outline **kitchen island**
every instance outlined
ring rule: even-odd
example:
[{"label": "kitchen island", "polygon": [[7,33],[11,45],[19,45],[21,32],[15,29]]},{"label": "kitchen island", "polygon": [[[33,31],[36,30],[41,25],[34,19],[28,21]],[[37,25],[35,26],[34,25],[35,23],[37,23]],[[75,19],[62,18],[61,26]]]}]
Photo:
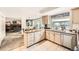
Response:
[{"label": "kitchen island", "polygon": [[45,30],[44,29],[40,29],[38,30],[33,30],[25,31],[24,34],[24,44],[27,48],[35,44],[44,40],[45,38]]}]

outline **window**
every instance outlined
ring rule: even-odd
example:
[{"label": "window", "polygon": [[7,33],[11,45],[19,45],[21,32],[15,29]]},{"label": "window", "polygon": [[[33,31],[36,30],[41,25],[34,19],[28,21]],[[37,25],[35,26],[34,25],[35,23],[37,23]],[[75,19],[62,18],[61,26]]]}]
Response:
[{"label": "window", "polygon": [[63,13],[51,16],[50,25],[51,23],[51,28],[58,30],[62,30],[61,29],[65,30],[70,28],[71,22],[70,24],[69,14],[70,16],[69,12],[64,12],[66,13]]},{"label": "window", "polygon": [[26,20],[26,25],[28,26],[32,26],[33,25],[33,21],[31,20]]},{"label": "window", "polygon": [[36,29],[40,29],[42,25],[42,19],[40,18],[35,20],[34,21],[34,26]]},{"label": "window", "polygon": [[68,21],[57,21],[52,23],[53,28],[57,30],[64,29],[65,29],[65,30],[70,28],[70,22]]}]

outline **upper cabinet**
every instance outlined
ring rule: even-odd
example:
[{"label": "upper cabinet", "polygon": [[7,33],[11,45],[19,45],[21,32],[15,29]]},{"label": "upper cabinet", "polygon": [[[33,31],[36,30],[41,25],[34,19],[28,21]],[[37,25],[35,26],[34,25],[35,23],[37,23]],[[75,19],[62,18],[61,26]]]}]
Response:
[{"label": "upper cabinet", "polygon": [[44,16],[42,16],[42,20],[43,24],[48,24],[48,15]]},{"label": "upper cabinet", "polygon": [[74,8],[76,9],[72,9],[72,17],[71,15],[72,19],[73,24],[79,24],[79,8]]}]

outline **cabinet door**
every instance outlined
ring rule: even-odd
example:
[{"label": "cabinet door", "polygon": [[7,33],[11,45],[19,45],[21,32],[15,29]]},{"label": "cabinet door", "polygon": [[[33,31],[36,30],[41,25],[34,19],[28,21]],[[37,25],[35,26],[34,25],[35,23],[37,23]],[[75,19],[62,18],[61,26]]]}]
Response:
[{"label": "cabinet door", "polygon": [[71,45],[72,35],[69,35],[65,34],[64,37],[63,45],[69,48],[71,48]]},{"label": "cabinet door", "polygon": [[29,47],[30,45],[34,44],[34,33],[29,33],[27,37],[29,37],[27,39],[28,43],[27,41]]},{"label": "cabinet door", "polygon": [[23,35],[24,33],[24,46],[27,47],[28,45],[27,46],[28,42],[28,34],[24,32]]},{"label": "cabinet door", "polygon": [[45,30],[41,30],[40,35],[41,33],[41,40],[45,39]]},{"label": "cabinet door", "polygon": [[47,31],[46,29],[46,39],[50,39],[50,31]]},{"label": "cabinet door", "polygon": [[71,46],[72,49],[74,50],[74,49],[77,45],[77,36],[76,35],[72,35]]},{"label": "cabinet door", "polygon": [[60,42],[61,40],[61,45],[63,45],[64,39],[64,34],[62,32],[60,38],[61,38]]},{"label": "cabinet door", "polygon": [[50,39],[48,39],[54,42],[55,40],[54,36],[55,38],[55,36],[53,31],[50,31]]},{"label": "cabinet door", "polygon": [[55,42],[59,44],[61,44],[61,42],[60,33],[55,32]]},{"label": "cabinet door", "polygon": [[43,24],[48,24],[48,15],[44,16],[42,16],[42,20]]},{"label": "cabinet door", "polygon": [[34,40],[35,43],[41,40],[41,36],[40,32],[35,32],[35,42]]},{"label": "cabinet door", "polygon": [[78,24],[79,22],[79,8],[75,8],[77,9],[73,9],[72,12],[72,17],[73,23]]}]

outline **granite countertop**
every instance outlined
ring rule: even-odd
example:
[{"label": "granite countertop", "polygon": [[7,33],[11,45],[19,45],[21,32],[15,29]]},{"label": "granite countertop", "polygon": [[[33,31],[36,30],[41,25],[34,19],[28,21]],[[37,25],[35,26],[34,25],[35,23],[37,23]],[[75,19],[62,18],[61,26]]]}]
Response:
[{"label": "granite countertop", "polygon": [[[56,32],[64,34],[76,35],[76,33],[74,32],[70,32],[69,30],[63,31],[59,30],[47,29],[45,30]],[[38,32],[44,29],[35,29],[33,30],[28,30],[24,32],[27,33],[33,33]]]},{"label": "granite countertop", "polygon": [[41,31],[43,29],[33,29],[35,30],[30,30],[24,32],[26,33],[33,33]]},{"label": "granite countertop", "polygon": [[71,32],[68,30],[65,31],[59,30],[47,29],[45,30],[48,30],[60,33],[67,34],[76,35],[76,33],[75,32]]}]

